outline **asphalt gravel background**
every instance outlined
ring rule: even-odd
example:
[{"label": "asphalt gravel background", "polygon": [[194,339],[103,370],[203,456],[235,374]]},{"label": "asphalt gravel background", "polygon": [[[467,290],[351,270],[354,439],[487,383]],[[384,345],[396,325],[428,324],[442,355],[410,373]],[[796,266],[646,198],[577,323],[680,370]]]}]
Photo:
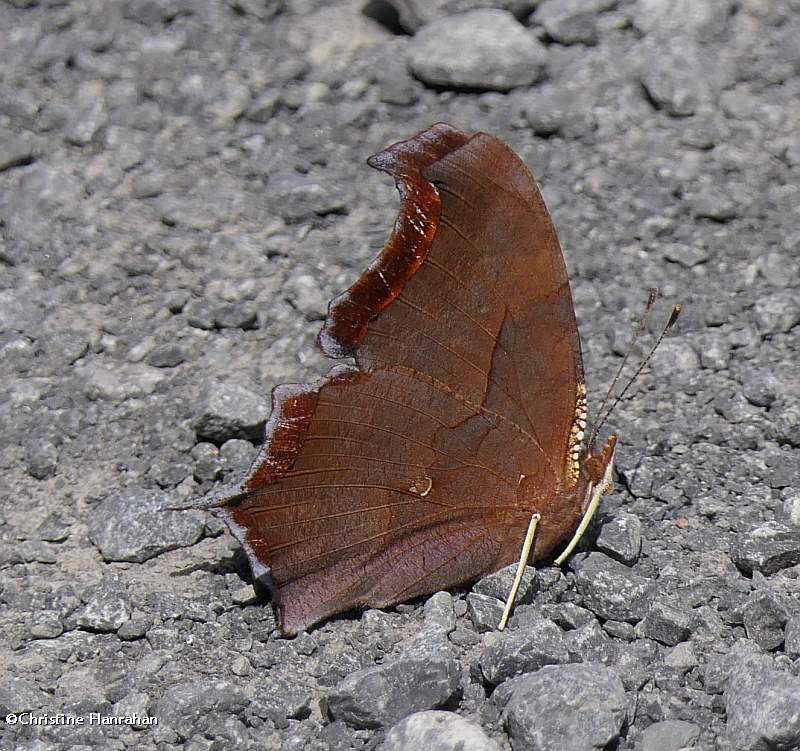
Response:
[{"label": "asphalt gravel background", "polygon": [[[800,5],[797,1],[534,0],[474,1],[151,0],[15,1],[0,3],[0,568],[0,743],[4,749],[455,749],[707,749],[800,749]],[[399,205],[392,181],[366,167],[365,157],[440,120],[506,140],[532,166],[565,248],[583,342],[591,405],[596,407],[629,342],[651,285],[663,293],[648,333],[655,334],[675,301],[685,304],[684,316],[610,422],[620,435],[618,491],[606,500],[589,537],[562,572],[545,566],[530,580],[511,628],[500,637],[491,630],[508,576],[392,609],[340,616],[293,640],[277,639],[272,609],[255,591],[239,548],[221,524],[202,513],[161,511],[241,476],[253,457],[275,383],[312,380],[328,369],[313,343],[331,297],[348,286],[383,244]],[[99,726],[91,713],[128,722]]]}]

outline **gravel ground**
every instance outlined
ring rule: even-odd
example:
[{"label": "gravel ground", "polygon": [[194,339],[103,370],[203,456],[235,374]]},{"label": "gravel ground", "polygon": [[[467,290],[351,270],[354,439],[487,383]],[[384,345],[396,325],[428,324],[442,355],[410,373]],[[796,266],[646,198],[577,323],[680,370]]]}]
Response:
[{"label": "gravel ground", "polygon": [[[75,0],[14,0],[0,4],[0,398],[2,494],[0,513],[0,700],[2,749],[259,749],[682,750],[800,749],[800,72],[800,4],[795,0],[393,0]],[[399,205],[392,181],[366,167],[365,157],[440,120],[501,137],[526,159],[540,182],[565,249],[584,346],[591,403],[596,406],[625,351],[651,285],[663,293],[653,332],[678,300],[686,314],[611,420],[620,437],[618,491],[606,499],[591,534],[563,571],[544,566],[530,577],[509,630],[491,630],[509,577],[503,572],[470,587],[382,611],[340,616],[292,640],[276,638],[273,610],[252,587],[245,558],[223,526],[205,513],[162,510],[241,476],[255,452],[275,383],[312,380],[328,369],[313,344],[329,299],[347,286],[382,245]],[[123,724],[98,724],[96,717],[128,718]]]}]

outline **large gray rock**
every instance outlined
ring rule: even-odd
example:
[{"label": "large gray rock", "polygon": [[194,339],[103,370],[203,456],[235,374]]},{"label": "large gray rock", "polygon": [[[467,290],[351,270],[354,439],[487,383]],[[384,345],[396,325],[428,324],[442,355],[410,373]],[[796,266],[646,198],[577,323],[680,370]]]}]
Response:
[{"label": "large gray rock", "polygon": [[199,414],[195,422],[195,429],[198,437],[219,445],[232,438],[262,438],[264,427],[269,411],[268,401],[239,384],[227,383],[213,383],[207,385],[202,393]]},{"label": "large gray rock", "polygon": [[683,36],[692,36],[704,40],[719,36],[726,28],[733,9],[733,4],[728,0],[637,0],[633,13],[633,25],[645,34],[653,33],[665,35],[676,34]]},{"label": "large gray rock", "polygon": [[618,0],[543,0],[531,17],[531,21],[540,24],[551,38],[564,44],[584,43],[589,44],[595,44],[598,40],[597,16],[601,12],[615,6]]},{"label": "large gray rock", "polygon": [[597,539],[596,545],[599,550],[626,565],[633,565],[639,557],[642,542],[641,523],[635,515],[622,513],[611,521],[603,525]]},{"label": "large gray rock", "polygon": [[584,597],[584,605],[602,618],[635,623],[643,618],[648,608],[651,595],[651,582],[635,574],[632,570],[620,563],[600,553],[592,553],[575,564],[577,588]]},{"label": "large gray rock", "polygon": [[762,590],[752,593],[742,611],[743,624],[748,637],[754,641],[763,649],[767,651],[777,649],[784,641],[784,630],[789,617],[787,610],[780,598],[770,590]]},{"label": "large gray rock", "polygon": [[111,496],[104,500],[93,514],[89,532],[91,541],[98,547],[105,561],[128,561],[141,563],[164,552],[192,545],[200,539],[204,529],[203,513],[193,511],[165,511],[163,498],[141,488],[131,488],[120,494]]},{"label": "large gray rock", "polygon": [[769,335],[788,332],[800,322],[800,303],[795,292],[781,290],[758,297],[755,304],[755,313],[757,325],[762,335]]},{"label": "large gray rock", "polygon": [[228,720],[242,713],[251,700],[244,691],[229,682],[197,679],[183,682],[169,687],[155,705],[154,715],[160,719],[154,735],[156,742],[176,742],[183,741],[197,733],[209,728],[219,728]]},{"label": "large gray rock", "polygon": [[531,85],[542,77],[546,62],[546,51],[542,44],[507,11],[486,9],[472,11],[434,21],[426,26],[414,37],[409,46],[409,66],[414,75],[426,84],[441,88],[507,91],[516,87]]},{"label": "large gray rock", "polygon": [[388,0],[389,4],[394,7],[398,14],[399,21],[403,28],[413,33],[432,21],[463,12],[484,8],[500,9],[510,12],[518,18],[522,18],[529,14],[536,6],[539,0]]},{"label": "large gray rock", "polygon": [[480,658],[480,666],[485,679],[491,684],[496,685],[511,677],[521,673],[529,673],[549,664],[565,663],[569,661],[569,655],[562,630],[551,621],[542,617],[526,621],[523,628],[490,634],[486,637],[487,645]]},{"label": "large gray rock", "polygon": [[738,751],[770,751],[777,748],[791,749],[800,747],[800,678],[779,671],[752,668],[735,671],[731,676],[724,696],[727,718],[728,737]]},{"label": "large gray rock", "polygon": [[346,677],[327,697],[327,707],[332,717],[356,728],[377,728],[390,726],[407,716],[420,711],[445,706],[454,698],[459,688],[460,669],[454,649],[447,642],[438,628],[423,630],[411,647],[397,658],[381,665],[365,668]]},{"label": "large gray rock", "polygon": [[725,84],[730,82],[733,72],[724,56],[710,59],[707,51],[693,41],[680,38],[659,39],[647,37],[639,46],[637,53],[641,83],[654,104],[673,116],[689,116],[700,110],[713,106],[720,91]]},{"label": "large gray rock", "polygon": [[625,690],[618,676],[603,665],[594,663],[545,666],[535,673],[514,679],[498,699],[502,702],[507,697],[502,719],[508,731],[513,751],[564,751],[598,751],[605,748],[619,736],[626,714]]},{"label": "large gray rock", "polygon": [[430,710],[416,713],[404,719],[390,729],[380,751],[408,751],[414,749],[425,749],[425,751],[499,751],[499,746],[487,736],[481,727],[451,712]]},{"label": "large gray rock", "polygon": [[800,529],[775,522],[765,522],[765,523],[737,536],[731,546],[731,559],[740,570],[747,574],[758,571],[767,576],[800,563]]},{"label": "large gray rock", "polygon": [[646,728],[642,735],[641,746],[641,751],[678,751],[682,749],[691,747],[700,734],[700,728],[693,723],[676,720],[669,720],[655,723]]},{"label": "large gray rock", "polygon": [[690,634],[689,624],[690,620],[689,613],[667,600],[656,600],[652,604],[644,618],[637,628],[645,636],[668,646],[673,646],[687,639]]},{"label": "large gray rock", "polygon": [[77,625],[88,630],[100,632],[114,632],[130,619],[131,609],[129,600],[125,592],[112,583],[101,582],[97,585],[89,588],[83,596],[84,606],[76,615]]}]

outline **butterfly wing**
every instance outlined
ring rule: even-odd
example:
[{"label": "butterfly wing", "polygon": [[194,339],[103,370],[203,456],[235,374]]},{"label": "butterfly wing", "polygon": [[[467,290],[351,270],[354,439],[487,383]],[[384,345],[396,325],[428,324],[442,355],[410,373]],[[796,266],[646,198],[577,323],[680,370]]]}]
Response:
[{"label": "butterfly wing", "polygon": [[552,496],[563,484],[579,384],[583,382],[580,348],[566,272],[554,230],[530,171],[504,143],[483,133],[471,137],[442,123],[371,158],[370,164],[395,176],[404,203],[394,230],[382,253],[349,290],[333,300],[319,339],[324,352],[333,357],[355,357],[356,367],[338,366],[317,384],[276,388],[265,444],[239,492],[219,509],[250,555],[254,568],[268,566],[275,586],[282,630],[292,634],[327,616],[359,605],[382,606],[470,580],[506,564],[516,556],[530,509],[519,508],[517,489],[522,477],[535,478],[540,493]]}]

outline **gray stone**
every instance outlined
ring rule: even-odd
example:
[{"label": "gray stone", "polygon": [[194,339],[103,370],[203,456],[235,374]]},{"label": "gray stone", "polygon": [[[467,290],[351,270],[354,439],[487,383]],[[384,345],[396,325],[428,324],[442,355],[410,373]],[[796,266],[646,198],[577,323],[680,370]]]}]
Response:
[{"label": "gray stone", "polygon": [[213,313],[215,327],[221,329],[238,329],[249,330],[257,327],[257,308],[254,303],[244,302],[235,302],[222,304],[215,307]]},{"label": "gray stone", "polygon": [[238,438],[263,439],[264,426],[269,412],[268,400],[235,383],[210,383],[205,388],[200,398],[199,414],[195,421],[194,425],[198,438],[220,445],[229,439]]},{"label": "gray stone", "polygon": [[564,637],[568,652],[575,661],[584,662],[600,662],[607,664],[612,663],[615,653],[613,646],[609,637],[596,620],[594,619],[567,632]]},{"label": "gray stone", "polygon": [[783,604],[777,596],[768,590],[762,590],[752,593],[743,609],[742,620],[748,637],[754,641],[763,649],[767,651],[777,649],[784,641],[784,628],[788,620],[789,615]]},{"label": "gray stone", "polygon": [[477,645],[481,642],[481,638],[473,629],[461,627],[457,627],[449,636],[449,640],[455,645],[462,648],[467,649]]},{"label": "gray stone", "polygon": [[575,563],[577,588],[584,598],[584,606],[602,618],[634,622],[641,620],[647,611],[651,595],[651,582],[635,574],[624,565],[600,553],[592,553]]},{"label": "gray stone", "polygon": [[655,33],[663,35],[691,36],[702,40],[706,40],[719,36],[725,29],[734,7],[729,0],[636,0],[633,15],[634,26],[645,34]]},{"label": "gray stone", "polygon": [[260,123],[266,123],[276,114],[282,103],[282,98],[279,91],[275,90],[267,90],[260,93],[248,106],[244,114],[245,118],[253,122]]},{"label": "gray stone", "polygon": [[436,593],[429,597],[424,606],[425,627],[437,629],[448,635],[456,626],[456,622],[452,595],[448,592],[442,591]]},{"label": "gray stone", "polygon": [[728,737],[738,751],[767,751],[778,748],[790,749],[800,747],[800,678],[779,671],[751,668],[737,670],[732,673],[724,694]]},{"label": "gray stone", "polygon": [[99,99],[87,103],[79,108],[65,131],[65,139],[70,143],[77,146],[86,146],[94,140],[100,130],[106,125],[108,117],[104,102]]},{"label": "gray stone", "polygon": [[30,632],[31,637],[35,639],[51,639],[59,637],[64,631],[64,626],[62,622],[58,617],[52,616],[43,616],[31,627]]},{"label": "gray stone", "polygon": [[709,254],[707,249],[695,244],[691,245],[682,243],[669,243],[663,247],[663,255],[668,260],[679,264],[685,268],[690,268],[704,263],[709,260]]},{"label": "gray stone", "polygon": [[287,171],[277,171],[270,175],[270,196],[276,210],[287,222],[294,223],[313,220],[317,217],[345,213],[349,202],[347,190],[341,185],[337,191],[325,186],[312,175],[308,174],[304,175]]},{"label": "gray stone", "polygon": [[134,641],[143,638],[152,624],[148,618],[138,614],[134,613],[130,619],[121,625],[117,631],[117,635],[121,640],[128,641]]},{"label": "gray stone", "polygon": [[701,360],[696,350],[691,343],[679,338],[666,338],[662,342],[651,360],[654,372],[668,372],[689,375],[700,368]]},{"label": "gray stone", "polygon": [[794,292],[781,290],[757,297],[755,304],[755,321],[762,336],[769,336],[775,334],[788,332],[800,322],[800,301]]},{"label": "gray stone", "polygon": [[157,347],[147,355],[146,360],[147,364],[159,368],[172,368],[182,363],[186,360],[186,352],[182,345],[175,343],[166,343]]},{"label": "gray stone", "polygon": [[166,185],[166,179],[164,174],[160,172],[148,172],[137,175],[132,185],[132,194],[139,199],[144,199],[156,197],[160,195],[165,191]]},{"label": "gray stone", "polygon": [[409,46],[409,66],[414,75],[425,83],[437,87],[457,89],[474,89],[504,91],[533,84],[543,75],[546,62],[546,50],[531,33],[518,23],[510,13],[500,10],[487,9],[472,11],[434,21],[423,28],[412,40]]},{"label": "gray stone", "polygon": [[690,634],[689,624],[690,620],[689,614],[668,602],[660,600],[655,600],[637,629],[644,636],[652,639],[668,646],[673,646],[686,640]]},{"label": "gray stone", "polygon": [[226,475],[237,476],[247,471],[256,456],[257,450],[251,442],[240,439],[232,439],[225,442],[220,449],[220,458],[222,462],[223,469]]},{"label": "gray stone", "polygon": [[532,15],[530,20],[543,26],[549,37],[563,44],[573,44],[577,43],[594,44],[598,41],[597,14],[616,6],[618,0],[543,0]]},{"label": "gray stone", "polygon": [[[517,564],[512,564],[482,578],[473,585],[472,591],[477,594],[491,597],[504,603],[510,593],[516,574]],[[534,566],[526,566],[519,587],[515,601],[517,605],[529,604],[533,602],[537,589],[538,572]]]},{"label": "gray stone", "polygon": [[751,404],[762,407],[769,407],[774,403],[778,396],[780,389],[780,385],[773,373],[766,369],[750,367],[745,369],[741,374],[739,378],[742,385],[742,393]]},{"label": "gray stone", "polygon": [[791,525],[800,526],[800,488],[796,490],[793,488],[786,488],[782,494],[782,502],[783,500],[782,510],[786,518]]},{"label": "gray stone", "polygon": [[501,619],[505,603],[493,597],[472,592],[467,595],[467,614],[477,631],[482,632],[492,631],[496,629]]},{"label": "gray stone", "polygon": [[89,344],[86,334],[77,330],[62,329],[57,332],[44,335],[39,341],[48,357],[54,360],[58,366],[66,366],[71,365],[84,356],[88,352]]},{"label": "gray stone", "polygon": [[220,728],[229,717],[240,715],[251,701],[243,690],[229,682],[220,680],[196,679],[172,685],[156,703],[153,713],[160,721],[153,734],[155,742],[172,742],[183,741],[208,728]]},{"label": "gray stone", "polygon": [[220,456],[220,451],[213,443],[202,442],[194,446],[191,453],[194,460],[194,469],[193,473],[196,480],[200,481],[215,480],[222,476],[223,468],[223,463]]},{"label": "gray stone", "polygon": [[56,562],[57,558],[51,546],[39,540],[31,540],[16,544],[13,548],[16,555],[11,559],[20,562],[38,562],[51,564]]},{"label": "gray stone", "polygon": [[188,324],[199,329],[209,331],[215,329],[214,310],[209,300],[193,298],[186,301],[183,311],[186,316]]},{"label": "gray stone", "polygon": [[499,746],[489,738],[480,726],[463,718],[452,712],[431,710],[416,713],[405,718],[391,728],[380,748],[381,751],[409,751],[413,749],[424,749],[428,751],[499,751]]},{"label": "gray stone", "polygon": [[557,133],[567,138],[579,138],[592,132],[597,127],[597,121],[591,108],[581,101],[582,92],[578,88],[546,83],[533,89],[526,98],[523,113],[526,120],[536,134],[547,137]]},{"label": "gray stone", "polygon": [[637,52],[640,68],[640,81],[654,105],[673,116],[688,116],[705,107],[710,106],[721,85],[709,72],[715,69],[699,46],[690,40],[669,38],[665,40],[655,39],[644,39]]},{"label": "gray stone", "polygon": [[672,649],[668,650],[664,657],[664,664],[682,671],[686,671],[699,665],[699,659],[691,641],[686,641],[675,645]]},{"label": "gray stone", "polygon": [[34,533],[37,539],[49,542],[59,543],[64,541],[69,537],[71,524],[72,523],[57,511],[48,515],[36,529]]},{"label": "gray stone", "polygon": [[570,659],[563,633],[560,628],[547,619],[539,617],[527,620],[523,628],[488,634],[484,639],[486,645],[479,659],[480,668],[484,677],[489,684],[496,685],[517,674],[535,671],[545,665],[565,663]]},{"label": "gray stone", "polygon": [[46,437],[38,436],[27,442],[25,452],[25,464],[30,475],[39,480],[44,480],[54,476],[58,467],[59,455],[58,447]]},{"label": "gray stone", "polygon": [[332,717],[356,728],[377,728],[390,726],[407,716],[419,711],[438,708],[447,705],[457,693],[459,688],[460,670],[455,651],[440,634],[424,630],[411,647],[395,659],[384,664],[359,670],[345,678],[327,697],[327,706]]},{"label": "gray stone", "polygon": [[624,688],[618,676],[602,664],[586,663],[544,667],[535,673],[515,679],[505,692],[508,698],[502,713],[502,720],[510,736],[511,746],[514,751],[527,751],[532,748],[541,751],[589,751],[607,748],[618,738],[625,720],[627,705]]},{"label": "gray stone", "polygon": [[759,273],[771,286],[781,288],[790,287],[794,278],[800,270],[800,262],[781,250],[773,250],[764,253],[758,258],[756,267]]},{"label": "gray stone", "polygon": [[787,655],[795,657],[800,656],[800,615],[793,615],[787,620],[785,628],[784,651]]},{"label": "gray stone", "polygon": [[709,693],[723,693],[731,679],[742,671],[753,669],[757,671],[770,671],[774,666],[774,662],[770,656],[761,652],[760,648],[752,640],[741,639],[736,641],[729,650],[722,654],[709,657],[706,664],[703,676],[705,690]]},{"label": "gray stone", "polygon": [[604,631],[613,637],[628,642],[633,642],[636,638],[636,628],[630,623],[611,619],[605,621],[603,624]]},{"label": "gray stone", "polygon": [[135,718],[146,718],[151,716],[152,702],[149,695],[142,691],[138,691],[134,690],[127,694],[121,699],[114,704],[112,715],[131,718],[132,721],[130,727],[138,729],[144,729],[150,726],[144,723],[136,721]]},{"label": "gray stone", "polygon": [[637,516],[630,514],[620,514],[616,518],[602,526],[596,542],[596,547],[611,557],[627,565],[633,565],[639,557],[642,543],[641,524]]},{"label": "gray stone", "polygon": [[678,751],[693,746],[700,734],[701,730],[697,725],[689,722],[677,720],[665,720],[651,725],[643,731],[641,741],[641,751]]},{"label": "gray stone", "polygon": [[195,511],[167,511],[163,500],[160,496],[139,488],[131,488],[121,493],[106,498],[92,514],[89,534],[92,541],[98,548],[106,561],[128,561],[140,563],[167,551],[192,545],[200,539],[204,529],[203,514]]},{"label": "gray stone", "polygon": [[402,105],[406,106],[415,103],[419,97],[419,85],[413,78],[405,67],[393,67],[380,71],[376,71],[376,83],[379,89],[380,101],[389,104]]},{"label": "gray stone", "polygon": [[758,260],[759,265],[758,268],[760,273],[772,286],[779,287],[788,287],[792,286],[793,282],[800,274],[800,261],[786,253],[778,252],[772,252],[762,255]]},{"label": "gray stone", "polygon": [[39,688],[34,681],[30,681],[21,677],[8,677],[0,680],[0,715],[4,716],[9,713],[19,713],[27,711],[34,711],[44,706],[49,706],[52,701],[53,697]]},{"label": "gray stone", "polygon": [[278,723],[284,722],[288,719],[302,719],[310,715],[313,697],[312,692],[309,688],[275,674],[269,681],[259,682],[253,699],[254,709],[258,714]]},{"label": "gray stone", "polygon": [[738,209],[736,203],[730,194],[722,187],[709,185],[703,187],[698,191],[687,196],[693,215],[699,218],[706,218],[721,222],[730,220],[738,216]]},{"label": "gray stone", "polygon": [[153,394],[156,388],[166,377],[162,370],[140,363],[112,363],[95,360],[78,363],[74,371],[77,379],[83,382],[86,396],[91,400],[107,400],[113,402],[120,402]]},{"label": "gray stone", "polygon": [[102,583],[89,589],[84,596],[84,606],[76,615],[76,624],[82,628],[93,631],[104,632],[114,632],[124,624],[130,617],[131,610],[129,600],[125,593],[114,587]]},{"label": "gray stone", "polygon": [[29,141],[18,138],[11,138],[0,142],[0,173],[16,167],[27,165],[33,161],[34,155],[34,150]]},{"label": "gray stone", "polygon": [[545,604],[538,609],[540,615],[550,619],[563,629],[576,629],[588,623],[592,623],[596,622],[595,616],[590,611],[571,602],[559,602],[561,603]]},{"label": "gray stone", "polygon": [[775,522],[766,522],[761,525],[737,536],[731,546],[730,553],[733,563],[742,571],[747,574],[757,571],[768,576],[782,569],[797,565],[800,561],[800,529]]},{"label": "gray stone", "polygon": [[326,317],[328,304],[327,296],[323,291],[318,278],[310,274],[295,274],[288,281],[285,288],[287,298],[295,308],[302,312],[308,321],[322,320]]},{"label": "gray stone", "polygon": [[413,33],[432,21],[468,11],[484,8],[491,8],[505,10],[520,18],[527,16],[536,6],[539,0],[388,0],[389,4],[393,6],[397,12],[401,26],[406,30]]}]

